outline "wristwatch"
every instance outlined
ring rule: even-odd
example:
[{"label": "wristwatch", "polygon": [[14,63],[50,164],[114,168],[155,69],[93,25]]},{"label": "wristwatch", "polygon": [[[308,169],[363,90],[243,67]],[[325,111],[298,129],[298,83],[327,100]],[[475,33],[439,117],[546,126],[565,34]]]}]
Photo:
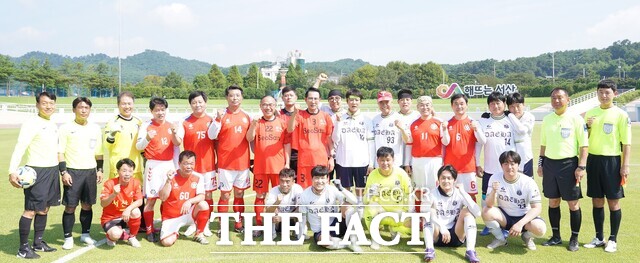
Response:
[{"label": "wristwatch", "polygon": [[586,166],[579,166],[581,165],[577,166],[577,168],[582,170],[586,170]]}]

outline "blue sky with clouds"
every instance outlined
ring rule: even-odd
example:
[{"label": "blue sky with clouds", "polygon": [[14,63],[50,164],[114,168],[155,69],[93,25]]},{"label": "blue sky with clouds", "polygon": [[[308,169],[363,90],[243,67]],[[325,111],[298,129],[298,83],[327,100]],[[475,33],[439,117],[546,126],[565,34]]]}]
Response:
[{"label": "blue sky with clouds", "polygon": [[40,51],[72,56],[102,53],[117,57],[119,41],[123,58],[150,49],[165,51],[175,56],[228,66],[265,60],[272,61],[286,56],[287,51],[301,50],[308,61],[331,61],[344,58],[362,59],[379,66],[397,60],[413,63],[456,63],[493,58],[499,60],[533,56],[554,51],[589,48],[603,48],[618,40],[640,41],[640,2],[631,0],[609,1],[498,0],[494,1],[461,0],[457,1],[381,1],[329,0],[321,1],[291,0],[271,1],[249,0],[188,1],[138,0],[68,0],[56,1],[34,0],[3,1],[0,19],[0,54],[18,57],[30,51]]}]

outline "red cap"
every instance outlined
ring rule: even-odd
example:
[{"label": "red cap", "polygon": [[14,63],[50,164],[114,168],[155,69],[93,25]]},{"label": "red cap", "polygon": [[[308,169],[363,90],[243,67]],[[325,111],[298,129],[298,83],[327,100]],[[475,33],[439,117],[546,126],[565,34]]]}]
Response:
[{"label": "red cap", "polygon": [[386,91],[379,91],[377,94],[377,100],[378,102],[383,101],[388,101],[392,100],[392,94],[390,92]]}]

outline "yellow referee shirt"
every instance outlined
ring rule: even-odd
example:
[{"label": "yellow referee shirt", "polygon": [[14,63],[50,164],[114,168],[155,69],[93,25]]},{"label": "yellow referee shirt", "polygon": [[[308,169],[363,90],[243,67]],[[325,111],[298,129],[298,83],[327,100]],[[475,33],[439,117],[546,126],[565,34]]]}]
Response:
[{"label": "yellow referee shirt", "polygon": [[96,155],[102,155],[102,133],[100,128],[97,124],[89,122],[84,125],[80,125],[74,121],[61,125],[59,133],[58,153],[63,154],[68,168],[77,169],[91,169],[97,166],[95,158]]},{"label": "yellow referee shirt", "polygon": [[22,124],[19,134],[17,143],[13,151],[9,167],[9,173],[16,172],[24,156],[26,160],[26,165],[37,167],[52,167],[58,165],[57,151],[58,145],[58,128],[55,122],[37,116],[35,116]]},{"label": "yellow referee shirt", "polygon": [[[138,132],[142,122],[139,118],[132,116],[132,119],[125,119],[118,115],[106,123],[104,138],[105,154],[109,156],[109,177],[113,178],[117,177],[117,172],[116,165],[119,160],[126,158],[133,160],[136,165],[134,172],[134,177],[142,181],[142,170],[143,162],[141,152],[135,148]],[[110,131],[118,129],[121,131],[116,133],[112,140],[109,137]]]},{"label": "yellow referee shirt", "polygon": [[603,109],[599,107],[589,110],[585,115],[585,120],[595,116],[595,118],[590,127],[589,134],[589,153],[592,154],[606,156],[618,156],[622,153],[621,145],[631,145],[631,125],[628,113],[619,108],[614,106],[607,109]]},{"label": "yellow referee shirt", "polygon": [[579,148],[589,146],[587,128],[585,122],[579,115],[567,112],[559,116],[554,112],[544,117],[541,130],[541,146],[545,146],[545,157],[556,160],[575,157],[579,155]]}]

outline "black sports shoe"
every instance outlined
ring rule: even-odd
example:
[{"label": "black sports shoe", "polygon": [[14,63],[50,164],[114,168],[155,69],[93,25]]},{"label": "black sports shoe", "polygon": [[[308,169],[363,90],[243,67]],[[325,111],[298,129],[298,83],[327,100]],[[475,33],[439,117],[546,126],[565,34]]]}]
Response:
[{"label": "black sports shoe", "polygon": [[19,250],[16,256],[19,258],[30,259],[36,259],[40,258],[40,255],[39,255],[33,251],[31,247],[27,245],[23,248],[19,249]]},{"label": "black sports shoe", "polygon": [[548,240],[541,244],[544,246],[551,246],[558,245],[562,244],[562,241],[560,237],[557,237],[553,236]]},{"label": "black sports shoe", "polygon": [[574,239],[570,240],[569,247],[568,245],[567,249],[572,252],[578,251],[579,247],[579,244],[577,239]]},{"label": "black sports shoe", "polygon": [[41,241],[39,246],[34,245],[33,250],[41,252],[54,252],[58,250],[47,245],[48,244],[44,241]]},{"label": "black sports shoe", "polygon": [[149,233],[151,234],[147,234],[146,238],[148,242],[154,243],[159,241],[155,233]]}]

